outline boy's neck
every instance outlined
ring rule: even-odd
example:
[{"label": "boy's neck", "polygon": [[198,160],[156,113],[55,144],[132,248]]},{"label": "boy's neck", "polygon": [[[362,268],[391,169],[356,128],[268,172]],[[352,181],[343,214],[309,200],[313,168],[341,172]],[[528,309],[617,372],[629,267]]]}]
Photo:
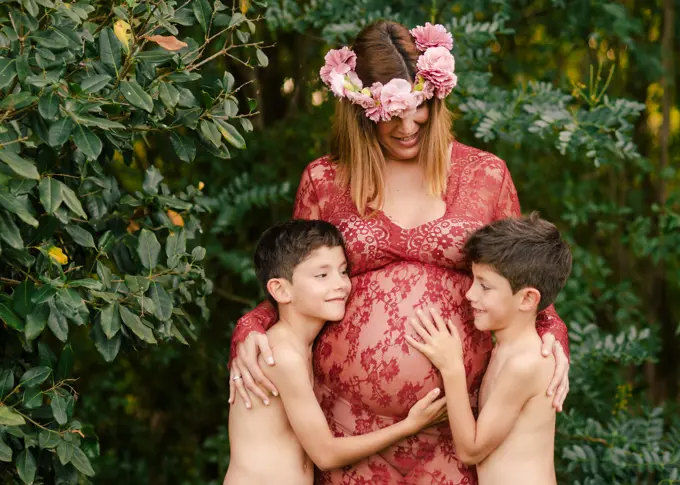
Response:
[{"label": "boy's neck", "polygon": [[503,329],[494,331],[495,340],[497,345],[509,345],[538,335],[536,331],[536,313],[519,313]]},{"label": "boy's neck", "polygon": [[300,344],[311,348],[316,337],[319,333],[324,325],[325,321],[298,313],[290,304],[279,305],[278,311],[279,313],[279,322],[284,324],[289,328],[291,332]]}]

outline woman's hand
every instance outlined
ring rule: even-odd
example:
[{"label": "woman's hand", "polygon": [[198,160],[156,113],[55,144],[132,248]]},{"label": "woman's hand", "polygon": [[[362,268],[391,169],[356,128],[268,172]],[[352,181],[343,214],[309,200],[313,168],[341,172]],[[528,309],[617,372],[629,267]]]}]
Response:
[{"label": "woman's hand", "polygon": [[263,373],[258,363],[258,355],[261,353],[268,364],[272,366],[276,365],[266,335],[253,330],[243,342],[237,345],[237,357],[233,358],[230,374],[230,393],[228,403],[233,404],[235,397],[235,389],[237,390],[248,409],[252,407],[249,391],[261,399],[265,405],[269,404],[267,390],[276,397],[278,393],[275,386]]},{"label": "woman's hand", "polygon": [[568,375],[570,364],[562,346],[551,333],[545,333],[542,338],[543,343],[542,348],[542,354],[545,358],[552,353],[555,359],[555,372],[546,392],[547,396],[554,396],[553,402],[553,406],[556,410],[561,412],[569,389],[569,380]]},{"label": "woman's hand", "polygon": [[447,420],[446,397],[435,400],[440,394],[440,388],[435,388],[427,394],[415,404],[411,408],[406,419],[413,434],[415,434],[424,428]]}]

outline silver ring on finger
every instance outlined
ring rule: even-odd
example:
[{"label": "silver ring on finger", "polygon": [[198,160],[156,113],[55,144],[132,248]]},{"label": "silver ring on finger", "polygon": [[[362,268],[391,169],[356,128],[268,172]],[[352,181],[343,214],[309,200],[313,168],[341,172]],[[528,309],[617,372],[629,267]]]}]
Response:
[{"label": "silver ring on finger", "polygon": [[232,381],[236,381],[243,378],[241,377],[243,376],[238,375],[233,377],[232,376]]}]

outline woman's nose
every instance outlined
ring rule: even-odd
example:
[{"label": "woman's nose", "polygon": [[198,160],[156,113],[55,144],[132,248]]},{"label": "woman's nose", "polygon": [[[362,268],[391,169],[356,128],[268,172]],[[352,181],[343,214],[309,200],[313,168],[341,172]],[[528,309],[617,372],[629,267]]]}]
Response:
[{"label": "woman's nose", "polygon": [[417,130],[417,124],[412,116],[407,116],[402,118],[401,119],[401,129],[404,135],[410,135],[414,134]]}]

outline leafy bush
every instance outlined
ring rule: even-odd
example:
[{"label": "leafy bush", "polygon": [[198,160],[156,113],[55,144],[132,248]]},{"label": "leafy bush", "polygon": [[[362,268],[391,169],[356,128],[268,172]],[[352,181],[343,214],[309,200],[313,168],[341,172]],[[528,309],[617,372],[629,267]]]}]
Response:
[{"label": "leafy bush", "polygon": [[[195,335],[194,315],[202,322],[210,316],[204,299],[213,289],[202,265],[206,250],[195,243],[202,230],[199,218],[207,209],[201,184],[180,189],[166,185],[162,171],[172,164],[193,162],[196,157],[230,158],[230,149],[246,148],[242,132],[252,130],[253,105],[241,111],[234,76],[227,71],[213,84],[200,86],[203,65],[226,56],[246,66],[266,65],[267,57],[252,38],[256,25],[248,15],[249,1],[230,9],[219,1],[126,1],[119,6],[103,1],[22,0],[0,4],[0,289],[0,475],[10,482],[76,483],[95,474],[90,461],[100,453],[92,426],[77,420],[78,382],[71,372],[82,345],[93,345],[106,362],[112,362],[122,349],[140,349],[176,340],[184,344]],[[145,166],[134,154],[151,140],[171,146],[177,158]]]}]

